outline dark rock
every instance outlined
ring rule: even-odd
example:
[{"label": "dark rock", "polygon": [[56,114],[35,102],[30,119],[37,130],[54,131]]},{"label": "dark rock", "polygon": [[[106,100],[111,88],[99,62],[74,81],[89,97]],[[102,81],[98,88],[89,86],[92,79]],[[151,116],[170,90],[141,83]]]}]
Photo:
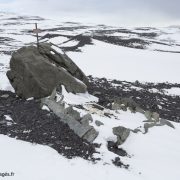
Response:
[{"label": "dark rock", "polygon": [[169,121],[164,119],[160,119],[160,124],[162,125],[166,125],[174,129],[175,129],[174,125]]},{"label": "dark rock", "polygon": [[[7,72],[7,75],[18,96],[26,98],[34,97],[35,98],[40,98],[45,97],[50,95],[54,89],[58,84],[64,85],[68,92],[78,93],[82,93],[86,92],[86,86],[80,79],[87,82],[85,76],[82,72],[71,60],[71,64],[69,58],[67,61],[67,55],[66,57],[58,53],[51,48],[43,45],[38,48],[33,46],[24,47],[13,53],[10,63],[10,68],[11,70]],[[52,54],[51,52],[52,51],[56,54]],[[79,78],[80,80],[76,80]]]},{"label": "dark rock", "polygon": [[126,165],[122,163],[119,157],[116,157],[113,161],[112,159],[113,164],[118,167],[122,167],[126,169],[130,168],[129,167],[129,165]]},{"label": "dark rock", "polygon": [[112,141],[108,141],[107,148],[108,146],[108,150],[120,156],[127,156],[128,155],[126,151],[121,148],[118,148],[118,147],[117,143],[116,143]]},{"label": "dark rock", "polygon": [[95,123],[97,126],[105,125],[100,121],[96,120]]}]

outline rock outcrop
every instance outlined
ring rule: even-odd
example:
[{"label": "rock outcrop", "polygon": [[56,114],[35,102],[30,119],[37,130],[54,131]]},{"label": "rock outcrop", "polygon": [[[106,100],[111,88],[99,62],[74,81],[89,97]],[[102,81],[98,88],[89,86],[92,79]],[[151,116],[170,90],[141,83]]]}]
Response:
[{"label": "rock outcrop", "polygon": [[40,98],[49,96],[57,85],[64,85],[68,92],[77,93],[82,93],[86,92],[87,88],[86,84],[88,83],[87,77],[85,75],[79,68],[67,55],[59,53],[52,48],[51,48],[50,44],[40,44],[39,48],[32,46],[27,47],[23,47],[16,52],[13,53],[10,63],[10,71],[7,72],[7,76],[15,90],[16,94],[21,97],[28,98],[32,97],[36,98]]}]

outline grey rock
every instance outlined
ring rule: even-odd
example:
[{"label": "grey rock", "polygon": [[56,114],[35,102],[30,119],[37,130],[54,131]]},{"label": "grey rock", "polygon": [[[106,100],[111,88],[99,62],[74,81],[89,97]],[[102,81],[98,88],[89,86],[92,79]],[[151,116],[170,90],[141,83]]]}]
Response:
[{"label": "grey rock", "polygon": [[137,128],[133,130],[130,130],[134,133],[142,132],[141,131],[141,130]]},{"label": "grey rock", "polygon": [[97,126],[100,126],[105,124],[100,121],[96,120],[95,123]]},{"label": "grey rock", "polygon": [[97,91],[93,92],[93,94],[94,96],[99,95],[101,95],[101,92]]},{"label": "grey rock", "polygon": [[113,103],[112,106],[112,110],[120,110],[127,111],[127,107],[125,105],[116,103]]},{"label": "grey rock", "polygon": [[164,119],[160,119],[160,124],[169,126],[170,127],[174,129],[175,129],[174,125],[169,121]]},{"label": "grey rock", "polygon": [[128,137],[130,133],[130,129],[124,128],[126,127],[119,126],[118,127],[114,127],[113,130],[113,134],[117,136],[117,145],[120,145],[125,142]]},{"label": "grey rock", "polygon": [[157,112],[153,112],[152,114],[152,118],[156,121],[159,121],[159,114]]},{"label": "grey rock", "polygon": [[[80,115],[75,112],[71,106],[68,111],[66,107],[66,109],[64,109],[64,107],[60,104],[51,99],[45,98],[44,98],[41,100],[43,104],[47,105],[49,109],[53,111],[59,118],[60,116],[60,121],[64,122],[65,123],[69,126],[69,128],[73,130],[75,134],[91,143],[95,140],[94,139],[98,136],[98,132],[91,126],[82,124],[76,119],[79,119]],[[76,116],[76,118],[73,117]],[[70,113],[67,113],[68,112]]]},{"label": "grey rock", "polygon": [[80,121],[81,117],[80,118],[80,113],[78,111],[74,110],[72,106],[70,106],[64,110],[64,114],[66,114],[73,117],[75,120]]},{"label": "grey rock", "polygon": [[87,114],[83,116],[80,122],[82,123],[80,124],[89,125],[89,122],[93,122],[93,118],[92,118],[91,114]]},{"label": "grey rock", "polygon": [[137,106],[136,108],[136,112],[138,112],[144,114],[145,112],[141,107]]},{"label": "grey rock", "polygon": [[120,110],[121,108],[120,104],[116,103],[113,103],[112,106],[112,110]]},{"label": "grey rock", "polygon": [[152,118],[152,112],[148,110],[144,112],[146,113],[144,114],[148,121],[149,119],[151,122]]},{"label": "grey rock", "polygon": [[136,113],[136,107],[131,107],[130,105],[129,109],[131,112],[132,113]]},{"label": "grey rock", "polygon": [[[52,55],[51,51],[55,51],[51,48],[47,48],[46,46],[42,46],[38,49],[39,48],[32,46],[24,47],[13,53],[10,62],[10,71],[7,72],[7,76],[15,90],[16,94],[21,97],[28,98],[32,97],[36,98],[40,98],[49,96],[52,92],[56,86],[60,84],[65,86],[66,90],[73,93],[83,93],[87,91],[87,87],[82,81],[86,82],[86,77],[82,71],[73,63],[70,63],[70,59],[64,59],[68,56],[64,56],[56,52]],[[78,72],[73,72],[73,65],[75,70]]]},{"label": "grey rock", "polygon": [[4,98],[8,98],[10,96],[7,94],[5,94],[0,97]]},{"label": "grey rock", "polygon": [[93,142],[96,137],[97,137],[99,133],[92,127],[91,130],[88,131],[83,137],[83,139],[85,139],[89,142]]},{"label": "grey rock", "polygon": [[112,109],[114,110],[118,110],[120,109],[124,111],[128,111],[127,110],[128,107],[129,109],[132,113],[141,112],[139,113],[144,113],[143,109],[139,107],[139,106],[131,97],[129,98],[119,98],[115,99],[113,104],[112,105]]},{"label": "grey rock", "polygon": [[149,128],[151,128],[157,126],[164,126],[162,124],[155,122],[151,123],[145,123],[144,126],[144,130],[145,130],[144,134],[148,133]]}]

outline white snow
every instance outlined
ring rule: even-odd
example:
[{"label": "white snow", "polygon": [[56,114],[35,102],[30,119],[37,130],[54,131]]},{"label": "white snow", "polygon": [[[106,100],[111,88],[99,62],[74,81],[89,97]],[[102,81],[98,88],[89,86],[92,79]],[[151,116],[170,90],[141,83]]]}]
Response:
[{"label": "white snow", "polygon": [[128,180],[148,180],[157,179],[170,180],[168,179],[178,180],[180,175],[178,167],[180,166],[180,148],[179,144],[180,128],[180,124],[173,123],[176,129],[173,129],[167,126],[161,127],[157,127],[150,129],[148,134],[137,133],[139,134],[131,133],[126,142],[122,146],[128,153],[132,157],[121,157],[121,160],[126,164],[130,164],[129,170],[124,170],[126,169],[115,167],[110,160],[118,156],[107,150],[106,144],[107,140],[115,140],[116,138],[112,133],[112,127],[120,125],[133,129],[142,125],[144,118],[140,113],[134,114],[128,112],[121,112],[118,114],[118,120],[111,118],[111,119],[97,115],[93,115],[94,120],[99,120],[105,124],[99,127],[95,126],[94,122],[92,123],[99,132],[99,137],[94,141],[102,144],[101,148],[97,150],[101,153],[94,156],[99,157],[103,159],[95,164],[79,158],[75,158],[71,160],[64,158],[51,148],[46,146],[32,144],[7,137],[8,136],[0,135],[0,172],[13,172],[16,174],[12,177],[5,177],[8,179],[19,180],[23,179],[30,180],[48,180],[52,178],[55,180],[64,179],[68,180],[75,179],[99,180],[100,179],[108,180],[120,178]]},{"label": "white snow", "polygon": [[168,89],[163,89],[165,92],[166,93],[170,95],[180,96],[180,88],[176,87],[178,88],[175,87],[174,88]]},{"label": "white snow", "polygon": [[84,93],[79,93],[75,94],[71,93],[68,93],[64,87],[63,85],[62,88],[62,94],[64,98],[63,100],[68,104],[76,105],[80,105],[90,102],[97,102],[98,100],[98,98],[94,96],[89,94],[88,92]]},{"label": "white snow", "polygon": [[137,80],[141,81],[158,82],[176,82],[176,83],[180,82],[180,77],[179,79],[180,73],[179,69],[180,63],[180,54],[159,52],[153,51],[148,51],[136,49],[117,46],[95,40],[93,40],[95,45],[91,46],[87,46],[83,48],[83,53],[77,52],[69,52],[68,54],[75,62],[86,74],[95,76],[96,77],[105,77],[110,79],[114,79],[130,81],[135,81]]}]

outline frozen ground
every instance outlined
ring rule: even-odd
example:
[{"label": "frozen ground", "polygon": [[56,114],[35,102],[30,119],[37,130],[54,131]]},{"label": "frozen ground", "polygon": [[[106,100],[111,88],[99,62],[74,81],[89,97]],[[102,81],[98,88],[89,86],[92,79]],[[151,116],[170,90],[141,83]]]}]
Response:
[{"label": "frozen ground", "polygon": [[[179,69],[180,63],[180,32],[179,27],[157,28],[133,28],[129,29],[101,26],[87,25],[68,23],[59,23],[54,21],[42,19],[38,17],[20,17],[14,14],[7,14],[1,13],[0,18],[1,21],[0,30],[0,90],[13,90],[8,81],[5,74],[9,67],[10,54],[15,50],[24,45],[35,41],[35,37],[28,31],[34,28],[34,22],[38,21],[41,28],[46,30],[42,33],[42,37],[47,34],[58,34],[57,37],[43,39],[59,45],[70,38],[75,38],[63,47],[75,46],[80,42],[84,41],[84,35],[79,40],[73,36],[86,32],[85,33],[91,40],[72,51],[67,50],[67,53],[84,72],[88,75],[113,79],[131,81],[139,81],[162,82],[168,81],[174,83],[180,83],[179,77],[180,73]],[[101,143],[100,154],[95,156],[103,158],[95,164],[79,158],[69,160],[59,154],[51,148],[46,146],[29,143],[0,135],[0,173],[11,172],[16,174],[12,177],[6,177],[3,179],[24,180],[41,180],[78,179],[109,180],[113,179],[138,180],[166,179],[179,180],[180,174],[179,170],[180,164],[180,147],[179,143],[180,131],[180,124],[172,122],[176,129],[173,129],[167,126],[151,128],[148,134],[139,133],[137,134],[131,133],[129,138],[122,146],[128,153],[130,157],[121,157],[122,163],[131,165],[128,170],[116,167],[112,164],[112,159],[117,156],[107,150],[107,140],[114,140],[115,136],[112,133],[112,127],[120,125],[129,128],[134,129],[144,124],[145,117],[139,113],[134,114],[129,111],[126,112],[121,111],[112,113],[118,118],[113,117],[109,118],[97,112],[93,116],[94,121],[91,123],[100,133],[95,142]],[[80,94],[76,96],[70,94],[66,94],[65,101],[71,104],[82,104],[88,108],[87,102],[92,101],[96,101],[98,99],[88,94]],[[179,87],[170,89],[164,89],[166,94],[180,96]],[[122,44],[123,39],[131,40],[135,38],[139,40]],[[95,120],[103,122],[104,126],[96,127]],[[116,39],[111,38],[106,42],[108,36],[116,36]],[[151,33],[157,33],[158,35],[149,34],[141,35],[146,32]],[[82,115],[86,113],[85,110],[79,110]],[[12,118],[7,113],[7,117]]]}]

